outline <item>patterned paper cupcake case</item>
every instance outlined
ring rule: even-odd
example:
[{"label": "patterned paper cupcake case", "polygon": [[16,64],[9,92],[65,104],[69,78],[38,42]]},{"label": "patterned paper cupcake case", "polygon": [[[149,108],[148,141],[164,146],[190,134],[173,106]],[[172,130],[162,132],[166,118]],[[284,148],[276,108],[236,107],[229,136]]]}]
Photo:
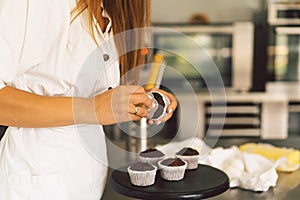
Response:
[{"label": "patterned paper cupcake case", "polygon": [[185,171],[187,166],[187,162],[183,160],[183,161],[185,164],[181,166],[168,166],[161,164],[163,160],[160,160],[158,163],[158,164],[160,171],[161,178],[162,178],[169,181],[178,181],[183,179],[185,174]]},{"label": "patterned paper cupcake case", "polygon": [[136,186],[149,186],[154,184],[155,183],[155,179],[157,168],[155,165],[151,165],[154,167],[154,170],[146,171],[137,171],[130,169],[130,165],[127,169],[127,171],[128,171],[131,183]]},{"label": "patterned paper cupcake case", "polygon": [[196,169],[198,168],[198,164],[200,156],[201,155],[179,155],[177,154],[175,155],[178,159],[179,158],[187,162],[187,168],[185,169],[190,170]]}]

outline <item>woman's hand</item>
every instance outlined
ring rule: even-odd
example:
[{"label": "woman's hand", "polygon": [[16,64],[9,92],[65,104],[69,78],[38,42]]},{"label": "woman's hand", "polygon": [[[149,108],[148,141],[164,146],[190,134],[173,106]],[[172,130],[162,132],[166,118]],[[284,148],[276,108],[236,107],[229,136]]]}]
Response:
[{"label": "woman's hand", "polygon": [[154,121],[152,120],[148,120],[149,125],[154,123],[158,125],[162,123],[167,121],[168,120],[172,117],[174,112],[177,107],[177,101],[175,97],[171,94],[163,90],[158,89],[154,89],[152,90],[157,91],[163,94],[168,97],[170,101],[170,105],[166,108],[167,114],[163,119]]},{"label": "woman's hand", "polygon": [[139,86],[126,85],[122,85],[95,96],[95,109],[97,120],[99,124],[106,125],[125,122],[133,120],[134,121],[139,120],[144,117],[148,117],[148,113],[147,109],[152,107],[152,102],[147,95],[147,94],[143,87]]}]

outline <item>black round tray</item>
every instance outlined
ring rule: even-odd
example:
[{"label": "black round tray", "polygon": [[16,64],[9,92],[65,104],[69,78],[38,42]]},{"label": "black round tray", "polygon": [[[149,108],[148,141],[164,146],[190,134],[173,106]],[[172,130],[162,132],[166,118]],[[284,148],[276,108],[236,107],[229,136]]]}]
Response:
[{"label": "black round tray", "polygon": [[186,170],[185,175],[183,179],[179,181],[167,181],[161,178],[159,169],[158,172],[157,170],[155,184],[150,186],[144,187],[140,187],[132,185],[129,178],[129,174],[127,173],[126,168],[122,168],[113,171],[110,179],[110,183],[113,189],[117,192],[130,197],[142,199],[185,199],[201,199],[210,197],[218,195],[226,191],[229,187],[229,179],[227,175],[223,172],[215,168],[205,165],[199,165],[197,169],[193,170]]}]

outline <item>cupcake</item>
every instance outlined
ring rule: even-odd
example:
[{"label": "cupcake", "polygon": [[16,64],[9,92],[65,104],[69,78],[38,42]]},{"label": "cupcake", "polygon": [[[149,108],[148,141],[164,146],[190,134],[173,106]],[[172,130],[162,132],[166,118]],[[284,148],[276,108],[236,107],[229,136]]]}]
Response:
[{"label": "cupcake", "polygon": [[169,159],[165,159],[158,162],[158,165],[160,170],[160,174],[163,179],[170,181],[176,181],[180,180],[184,178],[185,171],[187,164],[188,163],[179,158],[167,158]]},{"label": "cupcake", "polygon": [[192,148],[188,147],[186,147],[177,152],[176,155],[177,158],[180,158],[187,162],[187,170],[197,169],[198,165],[198,163],[200,155],[198,151]]},{"label": "cupcake", "polygon": [[149,186],[154,184],[157,168],[156,166],[148,163],[142,162],[138,162],[128,167],[127,170],[129,174],[130,180],[131,183],[136,186]]},{"label": "cupcake", "polygon": [[167,115],[167,108],[170,104],[170,102],[169,98],[165,95],[157,91],[151,91],[147,93],[149,98],[152,99],[152,106],[150,110],[148,112],[148,119],[157,120],[159,120],[163,118]]},{"label": "cupcake", "polygon": [[139,153],[139,160],[142,162],[146,162],[148,163],[157,165],[157,163],[158,161],[163,159],[165,155],[165,154],[158,150],[154,148],[149,148],[151,149],[148,149]]}]

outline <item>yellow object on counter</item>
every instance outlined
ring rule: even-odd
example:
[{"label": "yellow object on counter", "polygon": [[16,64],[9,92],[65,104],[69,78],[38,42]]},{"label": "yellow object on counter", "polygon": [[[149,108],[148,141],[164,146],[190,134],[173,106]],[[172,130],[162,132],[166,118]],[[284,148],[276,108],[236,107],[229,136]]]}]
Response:
[{"label": "yellow object on counter", "polygon": [[298,169],[300,165],[300,154],[299,150],[296,150],[292,148],[278,147],[268,144],[258,143],[248,143],[244,144],[239,147],[241,151],[251,153],[258,154],[268,159],[276,162],[277,164],[277,168],[276,166],[277,171],[286,172],[290,172],[294,171]]}]

